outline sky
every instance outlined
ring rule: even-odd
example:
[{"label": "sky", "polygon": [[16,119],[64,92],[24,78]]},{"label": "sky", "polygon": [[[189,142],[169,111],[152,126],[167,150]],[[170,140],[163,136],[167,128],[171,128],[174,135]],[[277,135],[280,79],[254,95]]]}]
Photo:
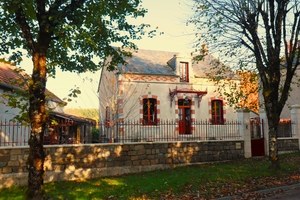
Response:
[{"label": "sky", "polygon": [[[186,21],[190,18],[193,13],[191,8],[192,0],[143,0],[142,7],[148,9],[148,12],[144,18],[139,19],[139,23],[147,23],[151,25],[151,28],[157,28],[157,33],[164,33],[151,38],[142,38],[144,39],[134,41],[138,46],[139,49],[144,49],[166,51],[189,53],[193,51],[193,46],[194,34],[192,25],[187,24]],[[66,98],[72,88],[78,87],[81,91],[81,93],[78,98],[73,99],[65,108],[98,108],[98,101],[97,92],[100,75],[100,71],[93,73],[87,73],[79,74],[68,72],[61,72],[58,68],[56,74],[56,79],[48,78],[46,88],[62,99]],[[32,68],[32,63],[30,59],[26,59],[21,63],[21,67],[29,74],[31,74]]]}]

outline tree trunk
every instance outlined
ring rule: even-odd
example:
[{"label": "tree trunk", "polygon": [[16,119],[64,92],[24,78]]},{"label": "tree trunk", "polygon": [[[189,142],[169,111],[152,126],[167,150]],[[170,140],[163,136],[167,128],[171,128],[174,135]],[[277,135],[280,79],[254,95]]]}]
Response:
[{"label": "tree trunk", "polygon": [[[278,150],[277,133],[277,128],[275,129],[273,124],[273,128],[269,123],[269,156],[270,164],[269,169],[275,170],[279,170],[280,168],[280,163],[278,154]],[[270,122],[273,123],[275,122]]]},{"label": "tree trunk", "polygon": [[46,53],[33,53],[33,67],[32,80],[29,84],[29,114],[31,126],[31,133],[30,138],[28,142],[30,147],[29,154],[27,161],[28,177],[28,182],[27,199],[43,199],[43,193],[42,188],[44,180],[44,165],[45,153],[43,147],[42,138],[45,130],[47,117],[46,112],[45,96],[46,80],[47,71],[46,66]]},{"label": "tree trunk", "polygon": [[277,136],[278,126],[280,118],[280,112],[278,112],[277,102],[278,101],[274,98],[264,98],[268,100],[265,102],[272,102],[270,103],[266,103],[267,115],[268,120],[269,136],[269,158],[270,164],[269,168],[275,170],[276,170],[280,169],[280,165],[278,153],[278,147]]}]

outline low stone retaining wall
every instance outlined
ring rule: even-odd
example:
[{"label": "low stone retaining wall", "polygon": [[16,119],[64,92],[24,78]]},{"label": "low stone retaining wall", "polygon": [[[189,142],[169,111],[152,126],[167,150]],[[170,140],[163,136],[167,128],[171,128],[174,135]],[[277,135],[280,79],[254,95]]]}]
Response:
[{"label": "low stone retaining wall", "polygon": [[282,153],[287,152],[294,151],[298,151],[299,149],[299,144],[298,140],[300,139],[297,138],[278,138],[278,151]]},{"label": "low stone retaining wall", "polygon": [[[71,180],[85,179],[108,176],[112,176],[150,171],[170,168],[179,165],[184,165],[202,162],[233,160],[244,158],[244,141],[200,141],[196,142],[187,142],[147,143],[117,144],[94,144],[72,145],[61,145],[45,146],[46,157],[44,166],[46,171],[45,182]],[[29,153],[28,147],[0,147],[0,188],[5,187],[10,187],[13,185],[26,185],[28,174],[25,163]]]}]

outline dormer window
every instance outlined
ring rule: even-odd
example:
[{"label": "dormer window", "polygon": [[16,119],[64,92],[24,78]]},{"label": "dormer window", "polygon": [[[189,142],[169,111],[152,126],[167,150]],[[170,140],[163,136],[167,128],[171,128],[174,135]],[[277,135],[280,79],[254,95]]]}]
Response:
[{"label": "dormer window", "polygon": [[179,67],[180,78],[180,82],[189,82],[189,73],[188,62],[180,62]]}]

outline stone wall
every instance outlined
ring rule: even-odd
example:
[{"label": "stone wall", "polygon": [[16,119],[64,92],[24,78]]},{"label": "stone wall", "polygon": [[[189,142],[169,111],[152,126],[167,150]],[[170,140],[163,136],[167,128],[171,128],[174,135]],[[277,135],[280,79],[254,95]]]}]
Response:
[{"label": "stone wall", "polygon": [[299,143],[298,138],[278,138],[278,151],[281,153],[292,151],[298,151],[299,149]]},{"label": "stone wall", "polygon": [[[112,176],[156,170],[165,169],[180,165],[184,165],[202,162],[233,160],[244,158],[244,141],[198,141],[193,142],[145,143],[117,144],[99,144],[67,145],[57,146],[59,145],[45,146],[46,157],[44,166],[46,171],[45,182],[56,181],[85,179],[108,176]],[[9,187],[13,185],[26,185],[28,174],[26,168],[26,162],[29,152],[28,147],[10,147],[8,148],[0,147],[0,188],[5,187]]]}]

